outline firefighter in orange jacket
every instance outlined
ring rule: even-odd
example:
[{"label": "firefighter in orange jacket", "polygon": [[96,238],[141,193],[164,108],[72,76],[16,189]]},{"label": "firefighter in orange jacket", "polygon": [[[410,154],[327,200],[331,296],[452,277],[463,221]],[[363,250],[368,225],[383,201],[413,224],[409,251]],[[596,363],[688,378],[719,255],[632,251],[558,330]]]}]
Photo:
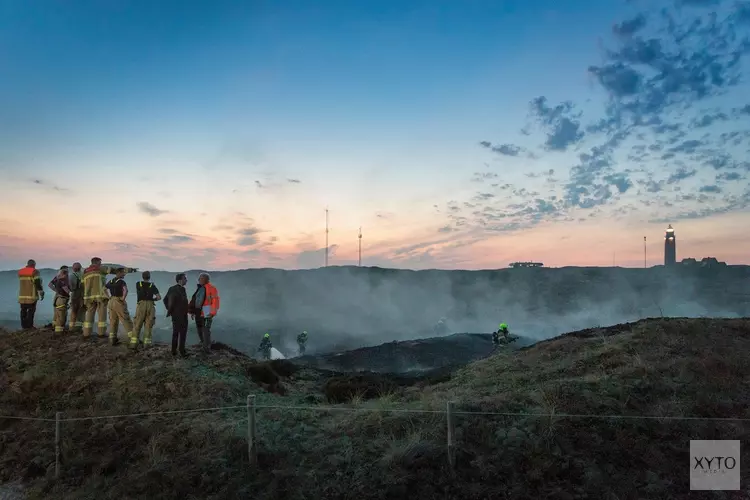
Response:
[{"label": "firefighter in orange jacket", "polygon": [[211,349],[211,330],[213,319],[217,314],[220,307],[220,300],[218,291],[216,287],[210,283],[210,275],[204,272],[199,275],[199,281],[197,290],[193,295],[189,304],[189,310],[192,318],[195,319],[197,330],[205,352],[209,353]]},{"label": "firefighter in orange jacket", "polygon": [[[83,336],[86,340],[92,335],[94,318],[98,315],[98,321],[97,325],[99,338],[106,338],[107,334],[107,308],[110,294],[105,287],[106,276],[110,274],[116,274],[118,269],[122,269],[127,273],[137,272],[137,268],[129,268],[122,266],[111,264],[102,264],[102,260],[97,257],[91,258],[91,265],[84,270],[83,276],[84,292],[83,296],[86,309],[86,314],[83,326]],[[116,342],[116,332],[110,332],[110,341]]]},{"label": "firefighter in orange jacket", "polygon": [[37,302],[44,299],[44,291],[39,271],[36,268],[36,260],[30,259],[25,267],[18,271],[19,285],[18,301],[20,305],[21,328],[26,329],[33,328]]}]

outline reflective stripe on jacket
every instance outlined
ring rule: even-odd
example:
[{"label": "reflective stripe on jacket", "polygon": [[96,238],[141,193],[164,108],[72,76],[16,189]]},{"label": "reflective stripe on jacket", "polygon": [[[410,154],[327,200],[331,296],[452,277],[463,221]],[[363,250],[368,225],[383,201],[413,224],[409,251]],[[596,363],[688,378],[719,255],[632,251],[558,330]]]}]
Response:
[{"label": "reflective stripe on jacket", "polygon": [[103,264],[99,265],[92,265],[85,269],[83,275],[83,285],[84,291],[83,296],[84,300],[99,300],[108,298],[105,287],[106,283],[106,276],[110,274],[114,274],[118,268],[123,268],[128,273],[133,272],[133,269],[122,266],[110,264]]},{"label": "reflective stripe on jacket", "polygon": [[43,290],[40,272],[36,269],[28,266],[18,270],[19,283],[18,304],[32,304],[38,302],[38,291]]}]

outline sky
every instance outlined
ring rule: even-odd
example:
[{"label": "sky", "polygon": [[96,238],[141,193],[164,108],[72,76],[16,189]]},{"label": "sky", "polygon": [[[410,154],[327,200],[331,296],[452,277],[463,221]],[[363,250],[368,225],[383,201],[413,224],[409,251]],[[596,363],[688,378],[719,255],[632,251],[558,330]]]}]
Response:
[{"label": "sky", "polygon": [[18,269],[31,257],[43,268],[100,257],[106,261],[152,270],[274,268],[314,268],[324,265],[328,208],[329,265],[357,265],[360,226],[363,265],[400,268],[501,269],[514,261],[537,261],[549,266],[643,266],[645,236],[647,265],[662,264],[666,224],[675,227],[678,258],[714,256],[732,264],[750,264],[750,167],[750,86],[746,80],[750,47],[750,0],[567,0],[494,0],[230,1],[46,1],[0,0],[0,173],[5,188],[0,203],[0,269]]}]

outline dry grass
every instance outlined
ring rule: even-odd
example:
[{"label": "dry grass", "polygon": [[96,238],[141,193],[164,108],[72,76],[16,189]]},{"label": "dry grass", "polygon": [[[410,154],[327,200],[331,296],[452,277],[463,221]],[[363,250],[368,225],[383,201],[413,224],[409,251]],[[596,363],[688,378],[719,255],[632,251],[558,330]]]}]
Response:
[{"label": "dry grass", "polygon": [[[474,498],[684,498],[689,489],[686,457],[690,439],[745,439],[750,426],[735,422],[570,418],[565,415],[732,416],[750,418],[750,372],[745,354],[750,351],[750,321],[659,319],[574,333],[515,352],[502,352],[459,370],[448,382],[422,388],[388,386],[378,382],[376,397],[357,392],[336,411],[258,409],[259,463],[255,471],[248,464],[244,408],[219,412],[71,422],[63,424],[63,477],[57,481],[49,476],[54,458],[53,423],[0,420],[0,479],[7,482],[24,476],[33,496],[61,498],[362,498]],[[299,373],[289,366],[264,367],[228,350],[215,351],[209,359],[172,360],[166,348],[158,347],[146,357],[69,337],[54,344],[45,333],[0,335],[0,403],[5,413],[49,418],[62,408],[67,416],[124,413],[244,404],[246,394],[255,393],[258,404],[317,406],[322,400],[327,377],[310,369]],[[390,412],[395,409],[443,411],[447,401],[455,401],[457,411],[542,413],[546,416],[456,415],[457,468],[453,473],[447,468],[445,414]],[[690,498],[734,498],[730,494],[714,496],[693,492]]]}]

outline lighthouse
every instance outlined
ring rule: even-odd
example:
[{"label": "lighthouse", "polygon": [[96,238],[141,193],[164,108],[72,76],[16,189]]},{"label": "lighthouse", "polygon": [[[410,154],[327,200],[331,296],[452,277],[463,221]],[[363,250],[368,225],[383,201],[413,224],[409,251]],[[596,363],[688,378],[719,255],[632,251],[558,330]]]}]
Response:
[{"label": "lighthouse", "polygon": [[675,237],[674,230],[670,224],[666,230],[665,239],[664,262],[664,266],[672,266],[676,264],[676,242]]}]

